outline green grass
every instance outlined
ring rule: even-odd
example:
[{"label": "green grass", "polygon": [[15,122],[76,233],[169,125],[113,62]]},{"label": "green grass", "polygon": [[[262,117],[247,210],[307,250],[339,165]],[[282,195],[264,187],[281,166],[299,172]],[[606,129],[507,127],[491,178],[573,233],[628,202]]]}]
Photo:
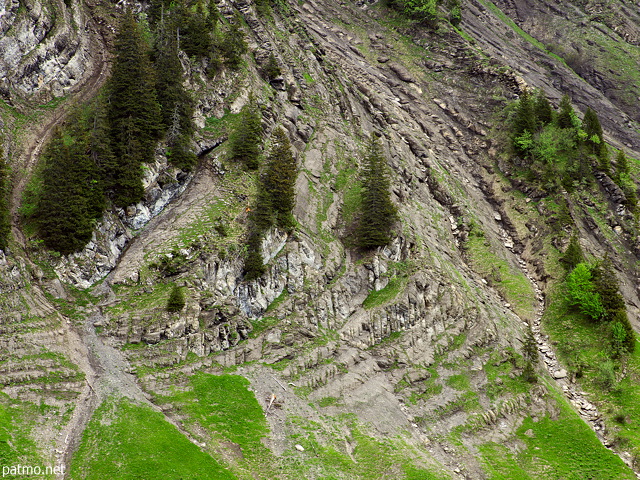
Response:
[{"label": "green grass", "polygon": [[510,451],[504,446],[493,443],[484,444],[479,449],[483,457],[485,468],[491,480],[555,480],[559,479],[570,480],[607,480],[614,479],[619,480],[635,478],[633,472],[623,463],[621,459],[602,445],[593,432],[571,408],[563,397],[556,393],[554,397],[558,410],[557,418],[551,418],[548,414],[543,418],[527,417],[516,432],[517,438],[526,448],[515,453]]},{"label": "green grass", "polygon": [[524,31],[510,18],[493,3],[487,0],[480,0],[487,7],[501,20],[516,33],[525,40],[560,62],[565,63],[563,59],[554,53],[548,51],[545,45]]},{"label": "green grass", "polygon": [[276,325],[280,322],[279,318],[272,316],[268,316],[257,319],[250,320],[254,328],[249,335],[252,339],[258,336],[263,332],[268,329]]},{"label": "green grass", "polygon": [[[326,426],[300,417],[294,417],[290,420],[298,433],[291,435],[292,442],[302,445],[305,450],[305,454],[294,457],[289,467],[297,473],[284,477],[298,480],[303,478],[381,480],[441,480],[450,478],[441,472],[441,467],[434,462],[429,468],[418,467],[409,459],[417,454],[412,447],[404,443],[402,439],[396,438],[379,441],[365,434],[350,416],[339,420],[332,418],[333,428],[330,432]],[[351,454],[347,453],[345,447],[347,437],[352,448]]]},{"label": "green grass", "polygon": [[468,375],[464,374],[459,374],[457,375],[453,375],[447,378],[446,384],[457,390],[461,391],[465,391],[470,389],[470,381]]},{"label": "green grass", "polygon": [[160,399],[175,405],[179,413],[186,416],[185,424],[192,426],[196,424],[203,428],[217,441],[230,441],[240,446],[246,460],[259,463],[263,468],[267,468],[270,461],[271,453],[262,443],[261,439],[266,436],[269,432],[262,408],[258,403],[253,393],[248,390],[249,381],[242,376],[234,375],[217,375],[198,373],[189,379],[188,389],[181,391],[176,390],[174,394]]},{"label": "green grass", "polygon": [[532,319],[535,314],[536,302],[533,287],[527,278],[522,272],[494,253],[490,244],[478,227],[474,226],[465,244],[465,248],[475,271],[483,276],[500,291],[512,306],[516,314],[524,319]]},{"label": "green grass", "polygon": [[[35,443],[31,437],[31,433],[34,427],[33,422],[36,407],[29,404],[16,402],[3,393],[0,396],[0,466],[23,465],[39,465],[43,468],[46,466],[37,455],[37,449]],[[37,478],[41,479],[56,478],[52,475],[30,476],[25,478]]]},{"label": "green grass", "polygon": [[70,478],[74,480],[85,479],[89,480],[120,479],[126,480],[143,479],[147,480],[186,479],[209,479],[214,478],[222,480],[237,478],[230,473],[215,459],[193,444],[172,425],[166,421],[163,415],[145,406],[136,405],[126,400],[112,400],[104,403],[98,408],[83,435],[82,442],[71,463]]},{"label": "green grass", "polygon": [[402,290],[405,283],[405,279],[397,277],[393,277],[385,287],[377,291],[371,291],[362,304],[365,309],[371,309],[384,304],[394,299]]},{"label": "green grass", "polygon": [[285,288],[278,297],[275,298],[267,307],[265,311],[265,314],[273,311],[279,307],[289,296],[290,295],[287,289]]},{"label": "green grass", "polygon": [[[608,338],[609,334],[608,329],[609,325],[605,322],[593,322],[569,308],[563,300],[563,291],[559,286],[550,295],[550,305],[545,312],[543,319],[545,329],[549,334],[552,341],[557,342],[556,347],[559,358],[569,371],[577,375],[580,388],[597,398],[600,412],[604,415],[610,433],[620,441],[628,443],[625,448],[640,453],[640,427],[635,419],[640,418],[640,346],[637,341],[635,352],[614,363],[617,379],[614,385],[608,387],[601,382],[599,368],[610,356],[609,342],[603,342],[602,338]],[[630,418],[631,422],[620,422],[616,418]]]}]

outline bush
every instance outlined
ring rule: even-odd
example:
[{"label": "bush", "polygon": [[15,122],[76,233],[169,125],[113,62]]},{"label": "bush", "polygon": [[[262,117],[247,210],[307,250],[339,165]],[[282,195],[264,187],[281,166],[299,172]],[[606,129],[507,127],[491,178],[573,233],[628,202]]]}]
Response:
[{"label": "bush", "polygon": [[596,382],[599,386],[605,390],[610,391],[615,387],[616,381],[616,377],[614,368],[614,364],[612,360],[608,359],[598,363],[597,370]]},{"label": "bush", "polygon": [[599,294],[593,290],[596,288],[592,282],[592,275],[590,267],[585,263],[579,263],[567,277],[566,281],[567,293],[566,299],[571,306],[577,307],[580,312],[594,320],[601,320],[605,314],[605,310],[601,302]]},{"label": "bush", "polygon": [[167,311],[173,313],[181,311],[184,307],[186,303],[184,293],[182,288],[174,285],[170,295],[167,302]]}]

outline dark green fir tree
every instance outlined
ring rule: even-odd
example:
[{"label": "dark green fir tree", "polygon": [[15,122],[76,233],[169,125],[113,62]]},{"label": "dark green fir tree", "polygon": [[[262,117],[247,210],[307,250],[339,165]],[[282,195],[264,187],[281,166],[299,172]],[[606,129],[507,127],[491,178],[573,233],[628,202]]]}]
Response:
[{"label": "dark green fir tree", "polygon": [[68,129],[63,132],[60,128],[55,132],[43,153],[44,168],[42,175],[44,180],[40,197],[37,205],[35,217],[38,234],[43,241],[46,247],[65,255],[80,250],[88,243],[92,236],[94,220],[100,217],[104,208],[104,199],[100,171],[91,157],[89,149],[89,139],[82,129]]},{"label": "dark green fir tree", "polygon": [[197,160],[189,145],[194,131],[193,116],[193,101],[184,86],[184,76],[182,66],[178,56],[179,29],[170,18],[165,23],[164,19],[158,25],[154,50],[154,64],[156,75],[156,87],[157,97],[161,110],[161,121],[169,149],[169,159],[172,164],[185,170],[190,170]]},{"label": "dark green fir tree", "polygon": [[263,135],[261,122],[262,118],[259,106],[251,94],[249,101],[241,110],[238,124],[230,139],[230,155],[233,160],[242,161],[249,170],[254,170],[258,169]]},{"label": "dark green fir tree", "polygon": [[534,101],[534,112],[537,122],[540,126],[544,126],[551,123],[553,120],[553,116],[554,112],[552,107],[549,101],[545,95],[543,90],[538,90],[535,96]]},{"label": "dark green fir tree", "polygon": [[298,172],[296,159],[293,154],[289,138],[287,134],[283,128],[277,128],[273,134],[271,151],[267,160],[267,169],[264,179],[264,190],[269,198],[270,204],[277,226],[290,231],[294,225],[292,213],[295,203],[295,186]]},{"label": "dark green fir tree", "polygon": [[387,164],[380,142],[375,135],[372,135],[361,174],[363,188],[361,209],[355,233],[356,245],[363,249],[370,249],[387,245],[391,239],[393,225],[397,220],[397,210],[390,197],[390,184]]},{"label": "dark green fir tree", "polygon": [[568,96],[564,95],[561,100],[559,107],[559,111],[557,117],[557,121],[558,127],[563,128],[575,128],[575,120],[576,116],[570,100]]},{"label": "dark green fir tree", "polygon": [[167,311],[173,313],[181,311],[185,306],[186,303],[185,296],[183,289],[175,284],[174,284],[171,291],[170,295],[167,301],[167,305],[166,307]]},{"label": "dark green fir tree", "polygon": [[560,261],[566,270],[569,271],[573,270],[579,263],[583,263],[585,260],[577,235],[573,235],[571,238],[566,250],[564,254],[560,259]]},{"label": "dark green fir tree", "polygon": [[107,99],[107,109],[106,116],[108,121],[113,159],[111,165],[106,165],[106,186],[111,197],[116,205],[125,206],[140,201],[143,195],[142,178],[142,163],[153,160],[155,146],[161,130],[160,111],[156,96],[155,85],[155,75],[151,64],[148,47],[132,12],[128,9],[122,18],[115,41],[115,54],[111,76],[106,85]]},{"label": "dark green fir tree", "polygon": [[1,143],[0,145],[0,250],[4,250],[7,248],[11,232],[9,200],[9,188],[10,182],[8,165],[5,159],[4,150]]}]

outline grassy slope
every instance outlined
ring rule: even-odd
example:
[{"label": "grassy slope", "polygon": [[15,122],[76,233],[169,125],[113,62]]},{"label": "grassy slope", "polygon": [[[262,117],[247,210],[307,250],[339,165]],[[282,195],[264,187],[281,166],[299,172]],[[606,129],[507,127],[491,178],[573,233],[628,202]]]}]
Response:
[{"label": "grassy slope", "polygon": [[228,471],[216,460],[193,444],[158,413],[145,406],[136,405],[126,400],[113,401],[102,403],[84,433],[82,442],[71,464],[70,478],[75,480],[134,479],[157,480],[182,479],[208,479],[230,480],[237,478]]}]

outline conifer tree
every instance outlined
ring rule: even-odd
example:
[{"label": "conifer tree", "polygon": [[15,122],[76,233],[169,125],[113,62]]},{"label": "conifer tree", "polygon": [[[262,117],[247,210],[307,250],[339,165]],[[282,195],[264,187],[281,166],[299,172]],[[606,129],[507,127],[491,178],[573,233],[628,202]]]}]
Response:
[{"label": "conifer tree", "polygon": [[106,86],[107,96],[107,119],[109,123],[111,146],[113,154],[113,163],[107,166],[107,187],[116,205],[123,206],[139,201],[143,196],[142,177],[142,163],[153,160],[155,145],[160,132],[159,107],[156,98],[154,74],[148,53],[148,48],[132,12],[128,9],[121,21],[115,42],[115,55],[111,76]]},{"label": "conifer tree", "polygon": [[561,100],[559,107],[559,111],[557,117],[557,123],[560,128],[574,128],[575,114],[568,95],[564,95]]},{"label": "conifer tree", "polygon": [[372,135],[361,174],[363,187],[361,210],[355,233],[357,246],[364,249],[371,249],[388,244],[391,239],[392,228],[397,219],[397,210],[390,199],[390,184],[386,162],[380,142],[376,137]]},{"label": "conifer tree", "polygon": [[593,277],[593,283],[595,287],[595,291],[599,294],[601,303],[605,310],[605,319],[611,320],[618,310],[626,311],[626,306],[619,289],[619,283],[615,274],[613,264],[609,256],[605,254],[605,257],[600,264],[595,267],[592,271]]},{"label": "conifer tree", "polygon": [[549,101],[545,95],[543,90],[539,89],[537,93],[534,100],[534,111],[535,117],[538,123],[542,126],[546,125],[552,122],[553,118],[553,109]]},{"label": "conifer tree", "polygon": [[42,192],[38,202],[35,218],[38,233],[46,247],[66,255],[82,249],[91,238],[93,230],[93,221],[101,215],[104,208],[104,199],[99,170],[89,154],[89,139],[80,128],[63,131],[58,128],[43,153],[44,167]]},{"label": "conifer tree", "polygon": [[247,246],[248,248],[244,263],[245,281],[251,281],[260,278],[265,273],[266,269],[264,263],[261,249],[262,237],[260,233],[252,231],[248,239]]},{"label": "conifer tree", "polygon": [[537,131],[536,118],[534,107],[534,103],[528,89],[525,89],[521,94],[517,104],[513,128],[514,136],[520,136],[526,131],[532,134]]},{"label": "conifer tree", "polygon": [[589,150],[599,158],[600,168],[607,173],[610,171],[610,167],[607,149],[603,137],[603,131],[596,112],[588,106],[582,122],[582,129],[586,135],[585,143],[589,148]]},{"label": "conifer tree", "polygon": [[585,258],[580,245],[578,239],[577,235],[573,235],[571,238],[566,250],[560,261],[563,265],[566,270],[569,271],[573,270],[579,263],[583,263],[585,260]]},{"label": "conifer tree", "polygon": [[615,177],[616,183],[620,184],[622,183],[622,179],[630,173],[630,168],[628,160],[623,150],[619,150],[616,155],[616,164]]},{"label": "conifer tree", "polygon": [[259,158],[261,151],[262,136],[261,115],[259,107],[252,95],[251,95],[248,103],[241,109],[239,123],[230,140],[230,153],[233,160],[243,161],[246,167],[250,170],[256,170],[259,166]]},{"label": "conifer tree", "polygon": [[212,34],[215,29],[218,19],[218,14],[217,7],[213,4],[214,10],[207,12],[205,7],[202,1],[198,1],[195,6],[195,12],[190,12],[184,9],[183,19],[181,23],[176,26],[180,29],[181,37],[181,41],[180,48],[190,57],[202,58],[207,56],[210,52],[213,46],[213,39]]},{"label": "conifer tree", "polygon": [[264,190],[269,197],[270,207],[275,217],[276,225],[285,229],[291,229],[294,224],[292,213],[295,202],[295,186],[298,172],[295,158],[293,154],[288,136],[282,127],[275,129],[272,140],[272,147],[268,159],[267,169],[264,180]]},{"label": "conifer tree", "polygon": [[172,164],[187,171],[196,163],[196,156],[189,148],[189,142],[194,130],[192,117],[193,113],[193,101],[184,87],[183,81],[184,77],[181,63],[179,59],[177,46],[179,33],[179,29],[175,26],[176,22],[170,17],[165,24],[164,19],[159,23],[154,48],[154,63],[156,74],[156,91],[161,110],[161,122],[163,130],[167,136],[167,143],[170,149],[169,158]]},{"label": "conifer tree", "polygon": [[237,23],[231,23],[224,32],[222,32],[217,42],[217,46],[225,60],[227,66],[232,69],[237,69],[240,65],[242,61],[242,56],[249,50],[243,33]]},{"label": "conifer tree", "polygon": [[0,250],[3,250],[7,248],[11,232],[9,204],[9,184],[10,180],[9,175],[9,169],[4,156],[4,151],[0,143]]},{"label": "conifer tree", "polygon": [[182,310],[186,304],[184,292],[182,288],[174,284],[172,290],[168,299],[166,308],[168,312],[174,313]]},{"label": "conifer tree", "polygon": [[262,72],[265,78],[270,81],[280,76],[282,72],[279,66],[276,58],[273,53],[270,53],[267,61],[262,70]]}]

